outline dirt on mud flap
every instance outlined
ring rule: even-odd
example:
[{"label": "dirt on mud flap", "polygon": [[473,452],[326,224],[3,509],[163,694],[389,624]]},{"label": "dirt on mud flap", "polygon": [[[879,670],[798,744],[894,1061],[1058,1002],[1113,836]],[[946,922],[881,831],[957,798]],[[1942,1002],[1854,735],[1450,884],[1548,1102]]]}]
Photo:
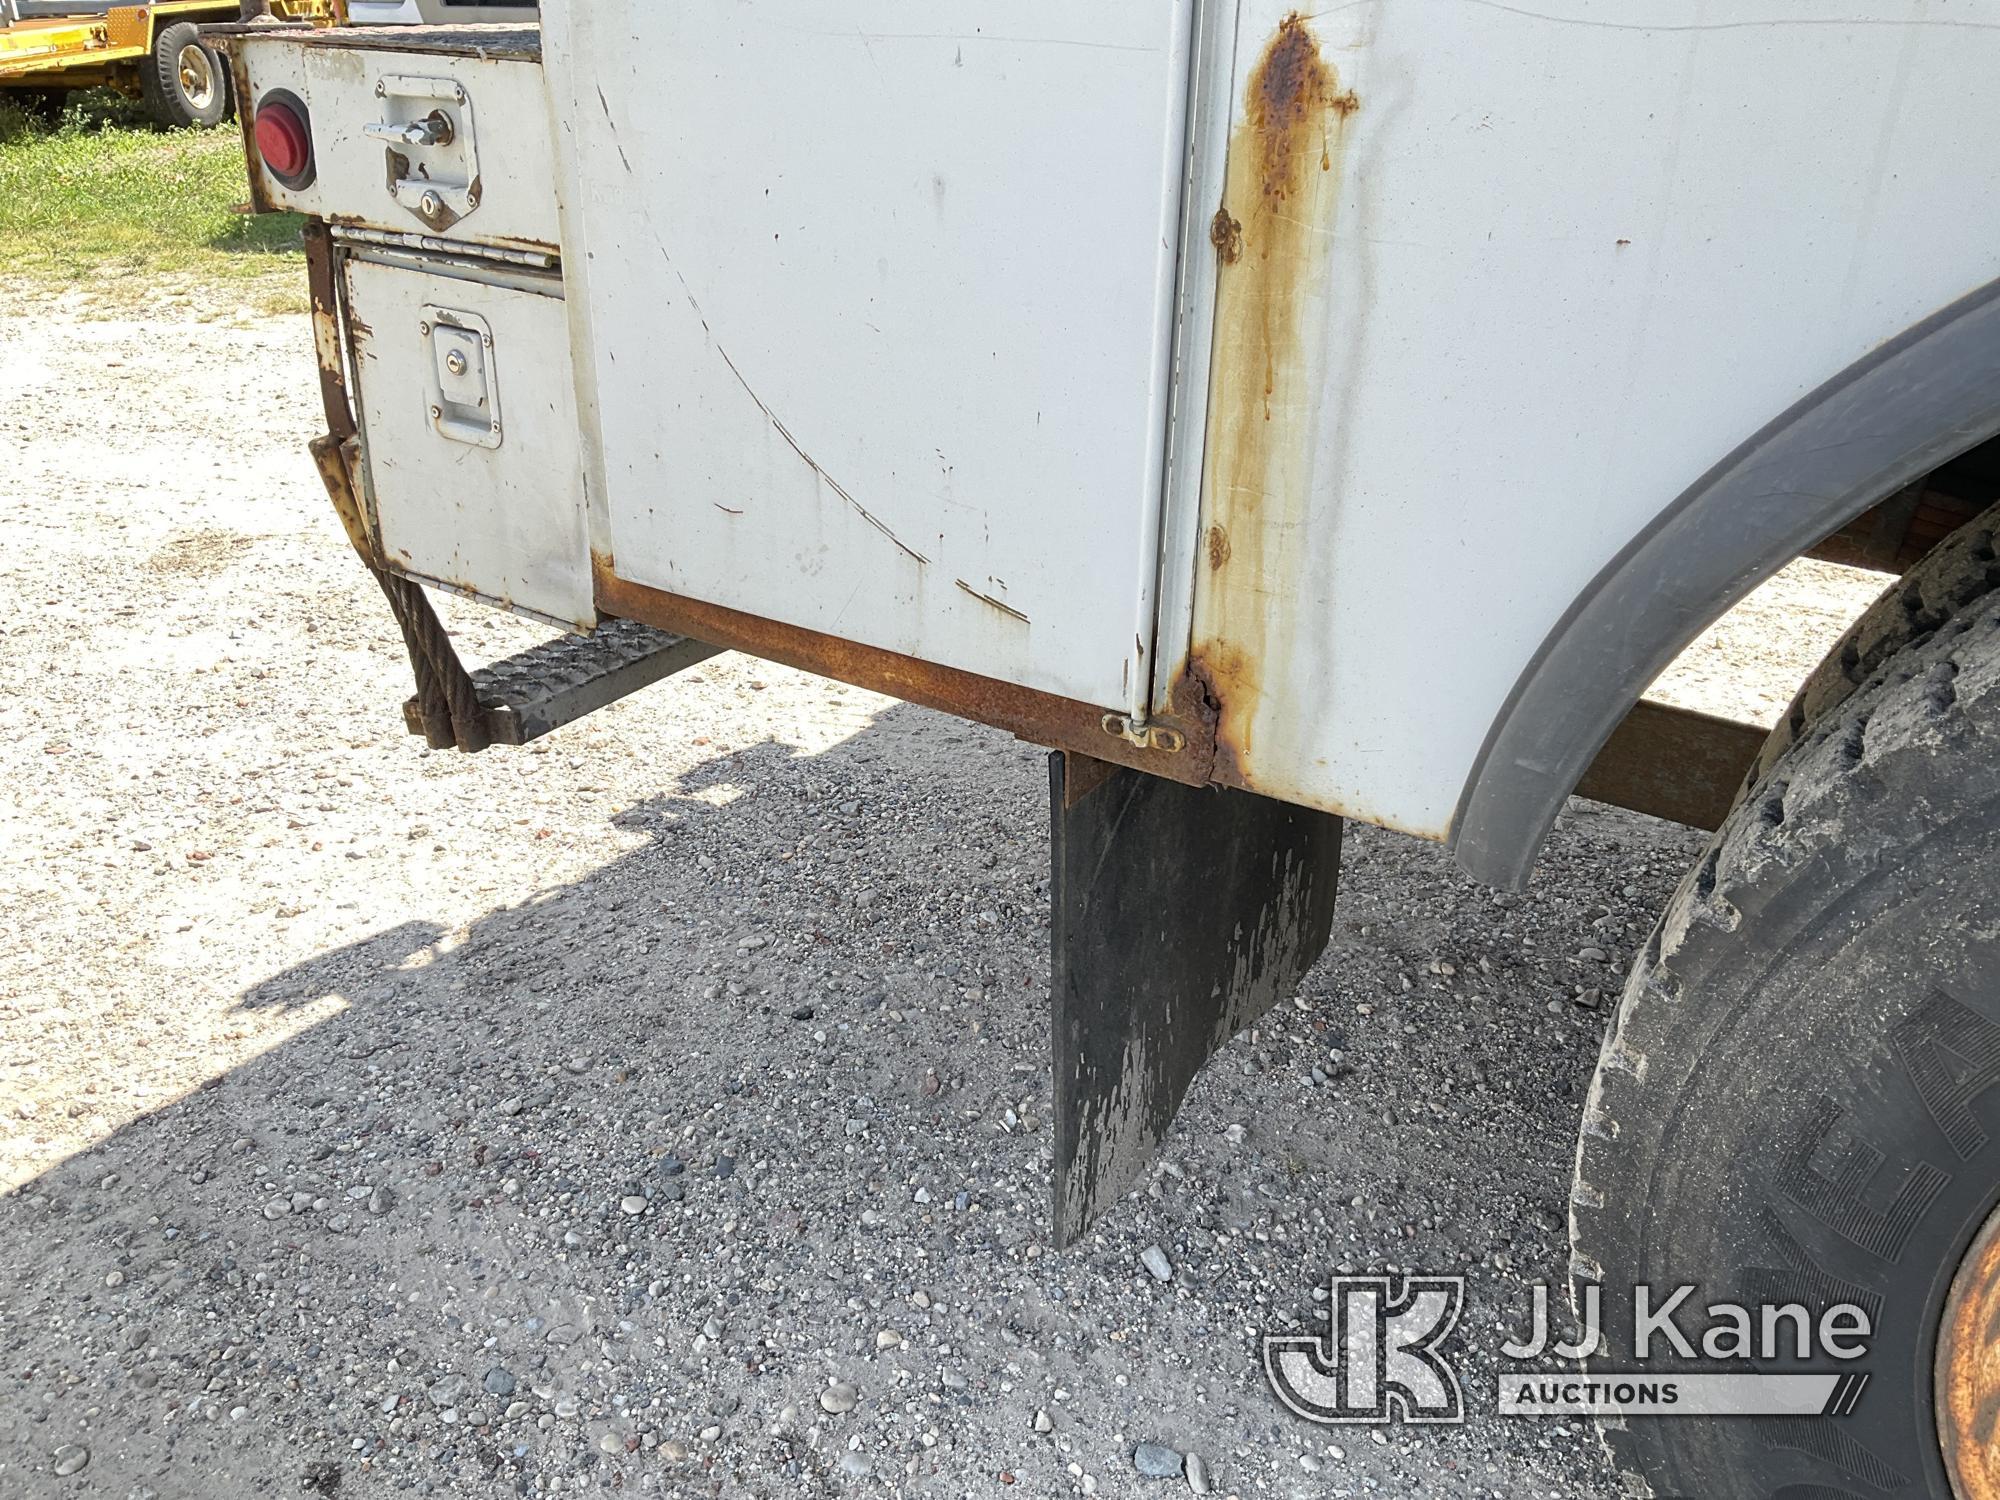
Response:
[{"label": "dirt on mud flap", "polygon": [[1291,993],[1327,944],[1334,912],[1343,825],[1336,816],[1227,788],[1199,788],[1057,752],[1049,757],[1052,846],[1052,1037],[1055,1137],[1053,1231],[1057,1244],[1068,1244],[1139,1176],[1158,1150],[1190,1083],[1214,1051]]}]

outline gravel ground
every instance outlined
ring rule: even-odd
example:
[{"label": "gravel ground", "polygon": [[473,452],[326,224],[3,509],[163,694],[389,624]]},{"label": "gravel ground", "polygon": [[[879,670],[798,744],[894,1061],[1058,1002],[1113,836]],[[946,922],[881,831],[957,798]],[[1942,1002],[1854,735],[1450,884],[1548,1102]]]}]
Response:
[{"label": "gravel ground", "polygon": [[[1700,842],[1690,831],[1578,802],[1521,898],[1472,885],[1438,849],[1367,828],[1352,831],[1334,943],[1298,999],[1220,1055],[1195,1087],[1156,1173],[1067,1253],[1047,1245],[1046,820],[1041,754],[1000,734],[733,655],[520,751],[433,755],[399,731],[407,668],[380,597],[347,553],[302,449],[318,422],[304,320],[81,321],[19,290],[0,295],[0,840],[0,1496],[567,1495],[1174,1495],[1190,1482],[1140,1473],[1139,1443],[1197,1455],[1217,1496],[1591,1497],[1609,1487],[1594,1437],[1577,1425],[1494,1420],[1489,1351],[1535,1278],[1560,1278],[1574,1118],[1622,970]],[[1427,1430],[1316,1429],[1283,1413],[1261,1376],[1260,1336],[1317,1324],[1313,1286],[1339,1267],[1468,1274],[1468,1425]],[[1666,696],[1766,718],[1872,586],[1807,564],[1683,660]],[[450,607],[468,658],[505,654],[541,633],[499,613]]]}]

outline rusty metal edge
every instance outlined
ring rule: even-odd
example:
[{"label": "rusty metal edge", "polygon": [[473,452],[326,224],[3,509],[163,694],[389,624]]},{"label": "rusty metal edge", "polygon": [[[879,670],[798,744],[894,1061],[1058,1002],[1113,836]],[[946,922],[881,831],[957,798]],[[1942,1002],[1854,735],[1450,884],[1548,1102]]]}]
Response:
[{"label": "rusty metal edge", "polygon": [[1105,716],[1114,711],[659,590],[620,578],[608,558],[593,557],[596,604],[601,614],[633,620],[1003,729],[1031,743],[1074,752],[1192,785],[1206,785],[1213,756],[1212,730],[1208,724],[1178,716],[1156,717],[1155,723],[1181,732],[1186,747],[1174,753],[1137,745],[1103,730]]},{"label": "rusty metal edge", "polygon": [[516,22],[451,25],[415,25],[380,27],[323,27],[311,22],[238,22],[213,23],[202,28],[204,36],[225,45],[246,39],[274,39],[289,43],[349,50],[459,57],[480,61],[540,63],[542,57],[538,25]]},{"label": "rusty metal edge", "polygon": [[1765,727],[1642,699],[1619,724],[1577,784],[1577,795],[1709,831],[1718,828],[1732,809],[1745,776],[1769,734]]},{"label": "rusty metal edge", "polygon": [[235,106],[235,118],[243,143],[246,179],[250,206],[258,215],[279,211],[271,196],[268,183],[264,179],[261,157],[255,142],[255,102],[252,98],[247,63],[240,50],[225,43],[219,48],[227,63]]},{"label": "rusty metal edge", "polygon": [[323,407],[330,436],[343,443],[357,434],[342,343],[340,297],[334,248],[327,224],[315,219],[307,221],[302,231],[308,270],[308,288]]}]

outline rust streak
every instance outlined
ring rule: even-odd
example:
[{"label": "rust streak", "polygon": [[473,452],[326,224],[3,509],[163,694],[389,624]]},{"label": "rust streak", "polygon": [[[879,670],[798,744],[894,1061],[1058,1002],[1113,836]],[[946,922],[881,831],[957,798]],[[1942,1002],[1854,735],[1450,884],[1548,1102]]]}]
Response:
[{"label": "rust streak", "polygon": [[976,589],[963,579],[956,579],[957,587],[973,597],[1001,612],[1023,623],[1032,623],[1024,613],[994,597]]},{"label": "rust streak", "polygon": [[1311,496],[1317,401],[1329,339],[1325,317],[1346,127],[1361,105],[1353,90],[1344,88],[1303,16],[1295,12],[1281,22],[1251,73],[1228,155],[1225,195],[1210,226],[1218,277],[1202,507],[1208,566],[1198,581],[1185,696],[1216,716],[1214,779],[1251,786],[1255,731],[1267,680],[1281,672],[1282,637],[1273,631],[1273,603],[1301,596],[1305,558],[1297,539]]}]

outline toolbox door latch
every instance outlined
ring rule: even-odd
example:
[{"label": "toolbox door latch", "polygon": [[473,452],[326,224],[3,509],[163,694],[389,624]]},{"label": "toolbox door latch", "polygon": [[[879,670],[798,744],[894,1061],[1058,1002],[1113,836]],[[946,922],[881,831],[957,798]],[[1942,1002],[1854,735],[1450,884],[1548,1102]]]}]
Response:
[{"label": "toolbox door latch", "polygon": [[494,367],[494,341],[489,323],[477,315],[427,304],[421,311],[420,334],[428,347],[427,370],[430,420],[438,433],[450,440],[488,448],[501,447],[504,435]]}]

